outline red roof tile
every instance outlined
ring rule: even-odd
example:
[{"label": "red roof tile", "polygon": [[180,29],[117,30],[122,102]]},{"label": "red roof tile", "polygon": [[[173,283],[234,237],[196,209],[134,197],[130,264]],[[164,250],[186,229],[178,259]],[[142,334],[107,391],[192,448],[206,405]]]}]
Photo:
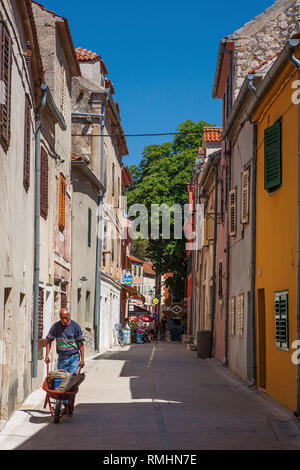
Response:
[{"label": "red roof tile", "polygon": [[150,262],[144,262],[144,273],[149,274],[155,276],[156,274],[156,273],[153,269],[153,264]]},{"label": "red roof tile", "polygon": [[221,127],[204,127],[204,141],[207,142],[221,142],[221,137],[223,130]]},{"label": "red roof tile", "polygon": [[104,74],[107,75],[108,73],[108,71],[104,62],[101,56],[93,52],[88,50],[81,47],[79,47],[75,49],[78,61],[80,62],[84,62],[97,60],[101,62],[101,66],[102,65],[104,70]]}]

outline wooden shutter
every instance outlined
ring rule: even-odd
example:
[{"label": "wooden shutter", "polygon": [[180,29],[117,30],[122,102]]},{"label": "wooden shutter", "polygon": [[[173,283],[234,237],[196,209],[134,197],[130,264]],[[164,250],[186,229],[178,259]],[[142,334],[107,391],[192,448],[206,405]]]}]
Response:
[{"label": "wooden shutter", "polygon": [[266,129],[264,135],[265,168],[265,189],[271,192],[277,190],[282,184],[282,122],[280,118],[273,126]]},{"label": "wooden shutter", "polygon": [[62,173],[61,175],[60,173],[60,185],[59,204],[59,230],[63,232],[65,228],[65,217],[66,189],[66,180]]},{"label": "wooden shutter", "polygon": [[275,324],[276,346],[278,349],[287,350],[289,349],[289,312],[288,291],[283,292],[275,293]]},{"label": "wooden shutter", "polygon": [[45,219],[47,219],[48,215],[48,175],[49,171],[48,162],[48,157],[47,153],[43,147],[41,149],[41,164],[40,187],[40,204],[41,216]]},{"label": "wooden shutter", "polygon": [[88,212],[88,246],[91,247],[92,231],[92,211],[89,207]]},{"label": "wooden shutter", "polygon": [[243,293],[238,297],[237,316],[237,334],[239,337],[243,337],[244,335],[244,293]]},{"label": "wooden shutter", "polygon": [[6,153],[8,149],[10,142],[11,113],[11,83],[12,61],[12,42],[6,29],[2,24],[1,41],[1,69],[0,73],[1,83],[1,93],[0,116],[0,141],[3,148]]},{"label": "wooden shutter", "polygon": [[43,322],[44,304],[44,291],[41,287],[39,290],[39,300],[38,319],[38,339],[42,339],[43,337],[44,324]]},{"label": "wooden shutter", "polygon": [[235,312],[236,298],[232,298],[230,302],[230,307],[231,325],[231,335],[235,336],[236,323],[235,316]]},{"label": "wooden shutter", "polygon": [[237,192],[235,188],[234,190],[230,191],[229,198],[229,232],[232,237],[236,236],[237,227],[236,226],[237,205],[236,202],[237,196]]},{"label": "wooden shutter", "polygon": [[250,193],[249,195],[250,177],[250,170],[248,169],[243,173],[242,180],[242,203],[241,207],[242,211],[242,224],[248,224],[249,222],[249,199]]},{"label": "wooden shutter", "polygon": [[28,96],[26,96],[25,103],[25,109],[24,142],[24,165],[23,182],[26,193],[29,189],[30,185],[30,160],[31,138],[31,109],[30,102]]},{"label": "wooden shutter", "polygon": [[114,198],[115,192],[115,164],[113,164],[112,167],[112,195]]}]

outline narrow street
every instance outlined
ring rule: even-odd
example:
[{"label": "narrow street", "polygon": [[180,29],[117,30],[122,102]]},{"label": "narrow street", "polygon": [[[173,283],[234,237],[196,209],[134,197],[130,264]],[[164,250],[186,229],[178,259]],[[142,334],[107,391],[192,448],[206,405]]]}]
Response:
[{"label": "narrow street", "polygon": [[82,384],[77,400],[75,414],[72,419],[65,417],[58,426],[54,424],[47,410],[22,408],[0,434],[0,449],[35,450],[201,450],[236,449],[253,450],[300,449],[300,425],[291,412],[256,390],[251,391],[236,377],[213,360],[201,360],[179,343],[159,343],[136,345],[101,355],[88,361],[86,368],[86,381]]}]

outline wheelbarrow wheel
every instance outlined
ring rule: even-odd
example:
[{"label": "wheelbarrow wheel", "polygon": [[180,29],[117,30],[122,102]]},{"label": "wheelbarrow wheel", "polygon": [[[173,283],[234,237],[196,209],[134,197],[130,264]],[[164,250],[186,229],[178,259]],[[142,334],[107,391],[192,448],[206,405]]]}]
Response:
[{"label": "wheelbarrow wheel", "polygon": [[54,418],[54,423],[57,424],[59,423],[61,416],[61,400],[57,400],[56,403]]}]

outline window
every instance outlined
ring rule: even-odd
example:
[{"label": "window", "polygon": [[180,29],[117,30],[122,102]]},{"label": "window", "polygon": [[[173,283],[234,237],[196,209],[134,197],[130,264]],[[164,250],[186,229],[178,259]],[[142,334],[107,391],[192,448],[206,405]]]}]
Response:
[{"label": "window", "polygon": [[137,274],[137,267],[135,264],[134,269],[134,276],[138,275]]},{"label": "window", "polygon": [[27,193],[30,186],[30,159],[31,137],[31,108],[29,98],[26,94],[25,101],[25,108],[24,131],[24,160],[23,181],[23,185]]},{"label": "window", "polygon": [[230,191],[229,198],[229,226],[230,236],[235,237],[236,235],[237,229],[236,218],[237,220],[236,214],[237,216],[237,204],[236,206],[237,192],[235,188],[234,190]]},{"label": "window", "polygon": [[237,314],[237,334],[239,337],[243,337],[244,335],[244,293],[243,293],[238,297]]},{"label": "window", "polygon": [[88,212],[88,247],[91,247],[92,237],[92,211],[89,207]]},{"label": "window", "polygon": [[66,293],[63,293],[62,291],[61,296],[61,309],[67,309],[67,297]]},{"label": "window", "polygon": [[12,61],[12,41],[3,23],[0,27],[1,35],[1,60],[0,71],[1,88],[0,111],[0,142],[5,152],[8,150],[10,144],[11,110],[11,83]]},{"label": "window", "polygon": [[288,351],[289,349],[289,312],[288,291],[281,292],[275,293],[275,325],[276,345],[277,349]]},{"label": "window", "polygon": [[242,202],[241,206],[242,212],[241,216],[242,220],[242,224],[248,224],[249,222],[249,197],[250,193],[249,189],[250,179],[250,170],[248,169],[243,173],[242,178]]},{"label": "window", "polygon": [[264,135],[265,168],[265,189],[269,192],[273,192],[280,188],[282,184],[282,120],[280,119],[272,126],[266,129]]},{"label": "window", "polygon": [[46,220],[48,216],[48,170],[49,172],[48,163],[48,157],[47,153],[43,147],[41,149],[41,164],[40,187],[40,206],[41,216]]},{"label": "window", "polygon": [[65,219],[66,199],[66,180],[62,173],[61,175],[60,173],[59,194],[59,228],[62,233],[65,229]]},{"label": "window", "polygon": [[143,268],[139,267],[139,277],[141,277],[141,273],[142,269]]}]

